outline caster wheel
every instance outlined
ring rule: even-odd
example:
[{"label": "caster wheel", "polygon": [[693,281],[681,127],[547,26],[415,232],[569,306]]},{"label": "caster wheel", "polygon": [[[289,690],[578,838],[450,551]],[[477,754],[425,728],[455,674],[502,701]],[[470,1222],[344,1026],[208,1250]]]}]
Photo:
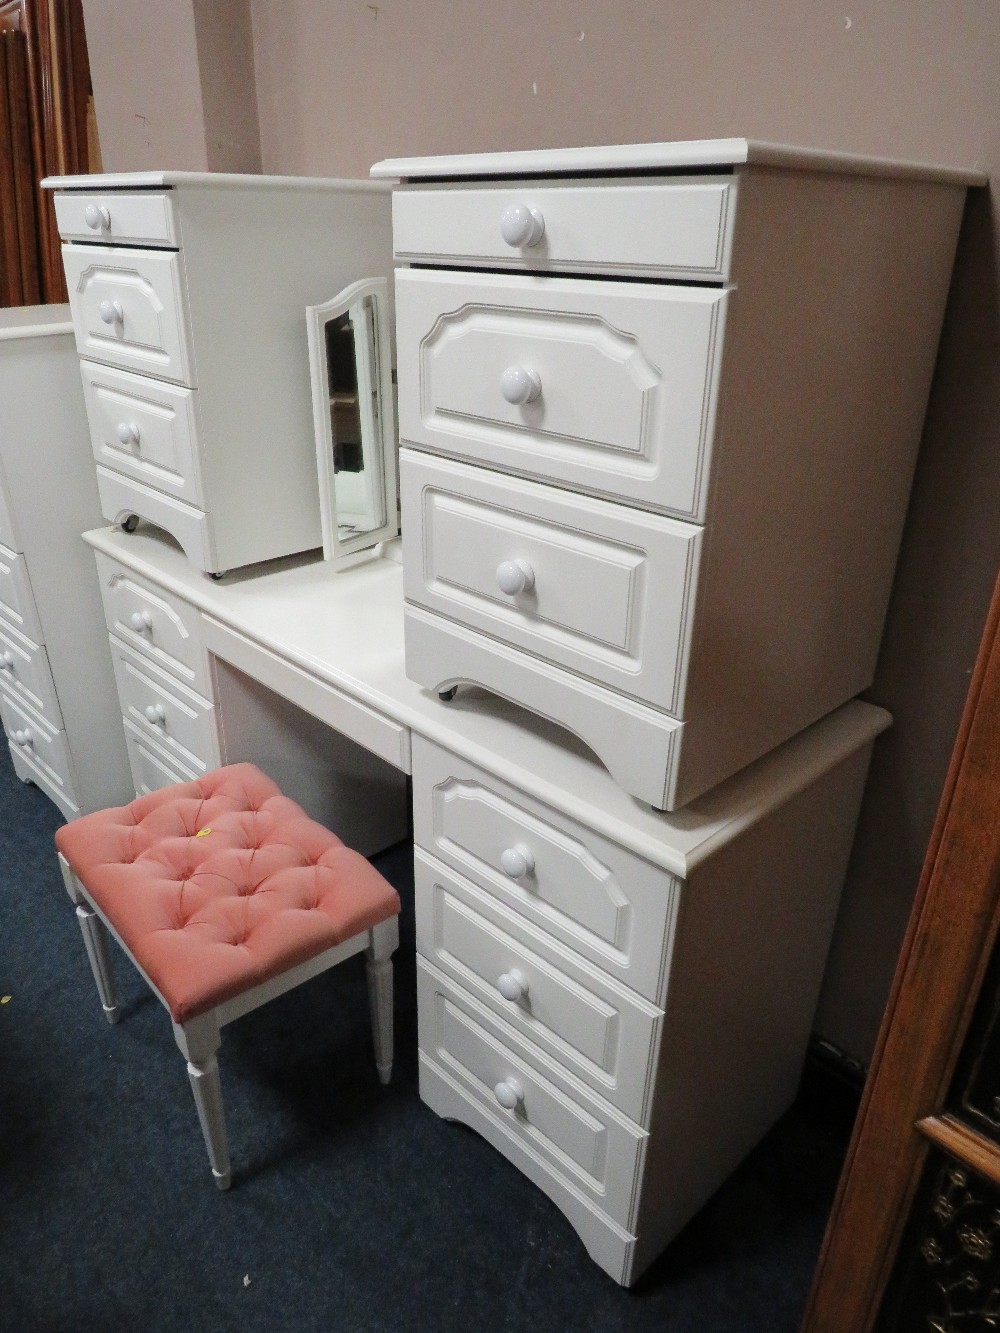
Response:
[{"label": "caster wheel", "polygon": [[442,701],[447,702],[451,701],[455,696],[457,692],[457,686],[453,686],[448,689],[439,692],[439,697]]},{"label": "caster wheel", "polygon": [[225,571],[219,571],[217,572],[210,572],[208,577],[214,581],[218,581],[225,577]]},{"label": "caster wheel", "polygon": [[139,521],[139,515],[131,514],[121,521],[120,526],[121,530],[127,533],[133,533],[137,528]]}]

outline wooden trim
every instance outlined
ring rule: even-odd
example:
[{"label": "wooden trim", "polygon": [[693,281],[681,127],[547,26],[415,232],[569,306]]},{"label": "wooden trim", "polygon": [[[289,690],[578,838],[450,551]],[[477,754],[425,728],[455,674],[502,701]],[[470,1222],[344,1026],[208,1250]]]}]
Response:
[{"label": "wooden trim", "polygon": [[986,1178],[995,1186],[1000,1188],[1000,1145],[969,1127],[950,1114],[927,1117],[917,1123],[916,1128],[932,1142],[950,1156]]},{"label": "wooden trim", "polygon": [[1000,924],[998,894],[1000,827],[996,809],[1000,790],[1000,582],[993,599],[858,1118],[822,1248],[801,1333],[868,1333],[876,1316],[927,1150],[927,1139],[916,1131],[917,1122],[934,1116],[942,1106]]}]

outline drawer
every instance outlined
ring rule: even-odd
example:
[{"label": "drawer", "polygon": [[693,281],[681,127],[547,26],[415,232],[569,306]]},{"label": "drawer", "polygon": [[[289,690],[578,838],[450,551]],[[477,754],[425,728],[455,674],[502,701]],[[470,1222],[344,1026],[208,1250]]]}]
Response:
[{"label": "drawer", "polygon": [[[418,1002],[420,1058],[442,1073],[483,1121],[487,1137],[519,1166],[522,1154],[545,1164],[546,1171],[626,1228],[631,1224],[646,1135],[519,1041],[516,1034],[418,958]],[[506,1100],[515,1083],[523,1095],[510,1110],[500,1103],[497,1088]],[[477,1129],[477,1120],[463,1115]]]},{"label": "drawer", "polygon": [[675,878],[584,826],[420,736],[413,735],[413,830],[415,843],[475,883],[495,899],[499,911],[532,924],[658,1006],[665,1003],[671,946],[681,887]]},{"label": "drawer", "polygon": [[0,619],[0,683],[9,694],[45,717],[53,727],[61,729],[64,725],[47,654],[45,648],[30,641],[9,627],[4,621]]},{"label": "drawer", "polygon": [[542,1049],[636,1122],[646,1125],[663,1019],[663,1012],[629,992],[528,923],[508,912],[498,901],[415,848],[416,935],[418,952],[496,1013],[527,1040]]},{"label": "drawer", "polygon": [[195,506],[203,507],[203,493],[197,456],[197,391],[144,377],[85,360],[80,363],[94,457],[98,463]]},{"label": "drawer", "polygon": [[199,569],[209,573],[223,572],[217,559],[213,525],[207,513],[161,490],[99,464],[96,468],[97,487],[102,514],[113,523],[120,524],[125,516],[137,515],[160,527],[177,541],[190,561]]},{"label": "drawer", "polygon": [[[709,281],[725,278],[729,269],[737,187],[733,176],[703,176],[671,181],[592,180],[576,182],[517,181],[479,187],[402,187],[393,192],[393,238],[397,258],[560,272],[601,271],[637,276],[672,277]],[[541,237],[532,242],[541,221]]]},{"label": "drawer", "polygon": [[194,387],[194,365],[187,319],[181,258],[179,252],[63,245],[62,251],[77,348],[80,356]]},{"label": "drawer", "polygon": [[43,641],[42,630],[30,583],[25,557],[0,545],[0,616],[6,619],[12,626],[38,645]]},{"label": "drawer", "polygon": [[720,289],[414,270],[397,273],[397,342],[408,353],[399,362],[399,420],[401,441],[699,521],[703,517],[708,490],[725,314],[730,293]]},{"label": "drawer", "polygon": [[214,708],[122,642],[111,636],[111,651],[120,702],[124,718],[182,767],[199,776],[221,764],[217,716]]},{"label": "drawer", "polygon": [[700,527],[409,450],[400,451],[405,599],[519,649],[681,717],[702,532]]},{"label": "drawer", "polygon": [[65,731],[51,725],[0,686],[0,715],[19,777],[37,780],[69,818],[78,813],[80,804],[76,791],[73,767]]},{"label": "drawer", "polygon": [[176,783],[194,780],[197,774],[187,770],[173,756],[162,750],[137,726],[127,718],[123,718],[126,747],[137,797]]},{"label": "drawer", "polygon": [[177,247],[179,243],[171,193],[168,189],[130,192],[107,191],[55,192],[53,198],[59,234],[63,239],[90,242],[102,242],[124,245]]},{"label": "drawer", "polygon": [[12,502],[9,496],[9,485],[6,480],[1,461],[0,464],[0,546],[4,546],[13,551],[21,551],[23,545],[18,536],[14,523]]},{"label": "drawer", "polygon": [[119,564],[101,552],[95,552],[108,629],[121,641],[135,649],[207,699],[213,698],[208,657],[201,636],[200,615],[196,609]]}]

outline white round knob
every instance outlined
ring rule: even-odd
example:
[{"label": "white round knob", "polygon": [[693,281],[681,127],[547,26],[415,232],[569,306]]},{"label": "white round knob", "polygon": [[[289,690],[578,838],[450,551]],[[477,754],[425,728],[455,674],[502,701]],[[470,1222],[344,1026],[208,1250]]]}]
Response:
[{"label": "white round knob", "polygon": [[535,580],[533,569],[527,561],[520,559],[502,561],[496,571],[496,582],[503,593],[513,596],[533,588]]},{"label": "white round knob", "polygon": [[152,628],[152,619],[151,614],[147,611],[136,611],[131,614],[129,618],[129,624],[132,629],[138,633],[143,633]]},{"label": "white round knob", "polygon": [[508,1077],[495,1085],[494,1090],[495,1096],[499,1104],[507,1110],[516,1110],[524,1101],[524,1089],[520,1082],[512,1076]]},{"label": "white round knob", "polygon": [[5,670],[13,670],[15,660],[13,653],[9,651],[5,651],[0,657],[0,669]]},{"label": "white round knob", "polygon": [[140,438],[140,431],[137,423],[123,421],[118,423],[116,430],[117,437],[123,446],[138,445]]},{"label": "white round knob", "polygon": [[15,731],[13,738],[18,745],[25,746],[30,745],[32,741],[32,733],[27,729]]},{"label": "white round knob", "polygon": [[523,844],[519,843],[501,852],[500,863],[503,871],[510,879],[520,879],[534,872],[534,861],[531,851]]},{"label": "white round knob", "polygon": [[497,981],[497,988],[506,1000],[515,1002],[524,1000],[528,992],[528,981],[522,972],[517,969],[511,969],[499,977]]},{"label": "white round knob", "polygon": [[501,377],[501,392],[506,401],[513,405],[522,405],[533,402],[540,397],[542,386],[538,373],[533,368],[517,365],[512,365],[505,369]]},{"label": "white round knob", "polygon": [[503,240],[510,246],[515,248],[535,246],[540,242],[544,234],[545,227],[543,215],[536,209],[523,204],[513,204],[505,208],[501,216],[500,229]]},{"label": "white round knob", "polygon": [[165,711],[162,704],[157,703],[146,706],[143,711],[146,719],[152,724],[156,725],[162,723],[165,719]]},{"label": "white round knob", "polygon": [[87,226],[94,230],[109,230],[111,223],[109,210],[105,207],[90,203],[85,208],[84,215]]},{"label": "white round knob", "polygon": [[109,325],[123,322],[124,318],[124,312],[120,300],[106,300],[101,301],[99,308],[100,317],[102,321]]}]

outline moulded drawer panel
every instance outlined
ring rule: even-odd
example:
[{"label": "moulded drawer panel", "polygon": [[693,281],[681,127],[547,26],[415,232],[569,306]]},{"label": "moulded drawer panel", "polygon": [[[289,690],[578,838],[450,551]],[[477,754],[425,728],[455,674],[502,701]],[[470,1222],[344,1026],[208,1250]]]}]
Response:
[{"label": "moulded drawer panel", "polygon": [[133,723],[123,717],[126,746],[137,797],[176,783],[194,780],[196,773],[187,770],[172,756],[161,750]]},{"label": "moulded drawer panel", "polygon": [[56,728],[62,728],[63,721],[50,666],[45,648],[26,639],[0,620],[0,683],[11,695],[41,714]]},{"label": "moulded drawer panel", "polygon": [[43,641],[42,630],[30,583],[25,557],[0,545],[0,613],[12,626],[38,645]]},{"label": "moulded drawer panel", "polygon": [[181,259],[179,252],[63,245],[62,251],[77,347],[81,356],[194,387],[194,366],[187,326]]},{"label": "moulded drawer panel", "polygon": [[216,710],[172,679],[142,656],[111,636],[111,652],[123,715],[154,743],[188,770],[200,775],[220,765],[220,751]]},{"label": "moulded drawer panel", "polygon": [[[405,594],[409,601],[681,717],[701,534],[699,527],[404,449],[400,454]],[[532,574],[531,586],[510,595],[502,589],[504,574],[519,562]]]},{"label": "moulded drawer panel", "polygon": [[136,375],[84,360],[81,368],[93,450],[97,463],[202,508],[204,503],[197,453],[197,391]]},{"label": "moulded drawer panel", "polygon": [[[675,181],[633,182],[592,180],[572,183],[522,181],[468,188],[412,186],[400,188],[393,193],[393,235],[396,257],[557,272],[599,271],[641,276],[669,276],[701,280],[721,279],[728,273],[737,189],[734,178],[708,176]],[[534,209],[545,227],[541,238],[533,245],[509,244],[501,229],[505,211],[512,208]]]},{"label": "moulded drawer panel", "polygon": [[33,770],[41,774],[51,789],[65,794],[65,799],[78,809],[79,801],[76,794],[73,770],[65,731],[51,726],[32,710],[28,708],[0,687],[0,715],[14,755],[19,757]]},{"label": "moulded drawer panel", "polygon": [[681,886],[672,876],[464,760],[417,735],[413,737],[413,817],[415,842],[495,896],[501,910],[533,924],[654,1003],[664,1005],[673,932]]},{"label": "moulded drawer panel", "polygon": [[202,640],[199,613],[191,605],[181,601],[99,552],[95,552],[108,629],[126,644],[142,653],[207,699],[212,699],[211,678],[207,654]]},{"label": "moulded drawer panel", "polygon": [[[596,1204],[624,1228],[631,1224],[646,1134],[575,1084],[463,992],[418,958],[418,1003],[421,1055],[443,1071],[510,1140],[546,1163],[548,1168]],[[499,1101],[495,1089],[514,1080],[524,1094],[516,1109],[506,1109]]]},{"label": "moulded drawer panel", "polygon": [[63,239],[97,243],[102,242],[120,245],[143,245],[175,247],[179,244],[171,193],[168,189],[130,192],[106,191],[55,192],[53,197],[59,234]]},{"label": "moulded drawer panel", "polygon": [[[416,270],[397,273],[397,340],[408,352],[399,365],[399,412],[402,441],[697,520],[703,517],[707,493],[727,290]],[[508,402],[509,376],[524,372],[536,376],[531,402]]]},{"label": "moulded drawer panel", "polygon": [[[645,1125],[663,1012],[628,992],[517,917],[505,913],[496,900],[416,849],[415,856],[417,951],[477,997],[526,1038],[549,1053],[635,1121]],[[503,992],[515,981],[523,992],[509,999]]]}]

